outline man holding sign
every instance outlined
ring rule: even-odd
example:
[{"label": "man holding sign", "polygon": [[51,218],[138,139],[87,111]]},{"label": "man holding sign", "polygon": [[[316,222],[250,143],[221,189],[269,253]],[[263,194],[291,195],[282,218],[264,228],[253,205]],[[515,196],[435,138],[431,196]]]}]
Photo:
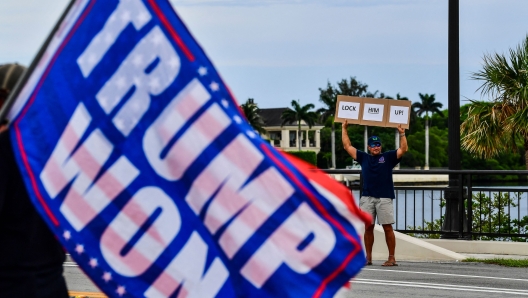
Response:
[{"label": "man holding sign", "polygon": [[395,198],[394,187],[392,176],[392,170],[400,161],[402,157],[408,150],[407,141],[405,137],[405,129],[398,125],[398,129],[400,137],[400,149],[387,151],[382,153],[382,146],[381,139],[376,136],[371,136],[368,140],[368,149],[371,155],[357,149],[352,145],[347,133],[347,128],[348,124],[346,120],[342,123],[342,140],[344,148],[350,155],[355,160],[361,165],[363,181],[362,196],[360,200],[360,208],[372,215],[372,221],[370,225],[366,227],[364,237],[366,251],[367,265],[372,265],[372,249],[374,241],[374,220],[377,215],[378,223],[382,225],[384,230],[389,253],[388,259],[382,266],[397,266],[395,258],[395,237],[392,225],[395,222],[393,212],[393,199]]}]

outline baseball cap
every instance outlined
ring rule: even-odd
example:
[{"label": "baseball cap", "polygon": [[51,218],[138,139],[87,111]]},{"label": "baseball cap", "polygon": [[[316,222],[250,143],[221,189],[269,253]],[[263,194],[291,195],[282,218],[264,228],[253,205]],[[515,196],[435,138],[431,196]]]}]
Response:
[{"label": "baseball cap", "polygon": [[369,147],[373,147],[374,144],[379,143],[381,146],[381,139],[377,136],[371,136],[368,140],[368,145]]}]

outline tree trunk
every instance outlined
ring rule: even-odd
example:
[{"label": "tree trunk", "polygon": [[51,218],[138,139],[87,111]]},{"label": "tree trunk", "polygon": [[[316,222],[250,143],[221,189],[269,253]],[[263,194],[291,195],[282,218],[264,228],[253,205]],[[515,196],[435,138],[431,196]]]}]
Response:
[{"label": "tree trunk", "polygon": [[332,123],[331,138],[331,148],[332,168],[334,169],[336,168],[336,164],[335,147],[335,128],[333,124]]},{"label": "tree trunk", "polygon": [[425,165],[424,170],[429,170],[429,125],[427,116],[426,115],[426,119],[425,136]]},{"label": "tree trunk", "polygon": [[[395,129],[395,150],[398,150],[400,146],[399,130],[397,129]],[[395,167],[395,169],[399,170],[400,168],[400,163],[398,163]]]},{"label": "tree trunk", "polygon": [[302,120],[298,120],[298,126],[297,137],[298,151],[301,151],[301,138],[300,140],[301,134],[301,129],[300,131],[301,126],[301,122],[300,121]]},{"label": "tree trunk", "polygon": [[364,152],[368,153],[368,148],[367,150],[368,142],[368,127],[366,126],[364,126]]}]

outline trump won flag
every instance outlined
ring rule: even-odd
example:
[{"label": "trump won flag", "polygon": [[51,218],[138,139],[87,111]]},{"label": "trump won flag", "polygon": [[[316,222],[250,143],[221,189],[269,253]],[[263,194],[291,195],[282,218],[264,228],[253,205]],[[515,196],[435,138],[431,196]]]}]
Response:
[{"label": "trump won flag", "polygon": [[356,208],[348,190],[324,175],[277,151],[257,135],[243,118],[234,99],[209,60],[166,0],[79,0],[73,1],[34,63],[33,67],[10,112],[12,139],[18,162],[32,200],[56,236],[87,275],[108,295],[114,297],[327,297],[335,296],[363,266],[365,259],[357,230],[370,218]]}]

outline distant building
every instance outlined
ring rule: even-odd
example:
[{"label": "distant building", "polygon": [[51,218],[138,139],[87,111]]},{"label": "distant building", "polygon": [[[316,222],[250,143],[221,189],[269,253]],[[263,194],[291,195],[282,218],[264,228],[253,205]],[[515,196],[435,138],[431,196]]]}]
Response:
[{"label": "distant building", "polygon": [[[281,115],[287,108],[270,108],[268,109],[260,109],[259,113],[264,123],[263,128],[266,130],[266,134],[260,136],[266,139],[268,139],[272,145],[278,149],[285,151],[298,151],[298,132],[298,123],[288,123],[281,127],[282,122]],[[309,129],[308,125],[301,120],[301,150],[313,151],[317,154],[321,150],[320,139],[320,131],[324,126],[317,123]]]}]

